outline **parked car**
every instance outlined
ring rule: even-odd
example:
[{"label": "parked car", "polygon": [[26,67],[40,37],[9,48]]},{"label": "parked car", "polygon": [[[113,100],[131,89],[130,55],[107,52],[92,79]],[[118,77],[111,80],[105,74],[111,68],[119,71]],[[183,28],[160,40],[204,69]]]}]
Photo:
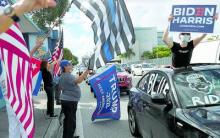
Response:
[{"label": "parked car", "polygon": [[[130,90],[132,87],[132,79],[130,75],[124,70],[122,69],[120,65],[116,64],[116,68],[118,83],[120,90],[121,93],[124,92],[128,93],[126,94],[128,95],[130,91]],[[108,67],[108,65],[103,67],[102,67],[96,70],[96,73],[100,73],[101,72],[106,68]],[[92,93],[93,91],[93,90],[91,86],[90,87]],[[94,96],[95,98],[95,95]]]},{"label": "parked car", "polygon": [[210,65],[196,64],[198,65],[193,65],[189,68],[181,69],[167,69],[169,68],[154,69],[143,76],[138,83],[137,86],[131,89],[129,97],[128,110],[129,126],[131,134],[136,137],[141,136],[144,138],[152,137],[157,138],[219,138],[220,136],[220,80],[220,65]]},{"label": "parked car", "polygon": [[141,76],[148,72],[154,68],[155,67],[150,64],[146,63],[143,64],[138,64],[134,65],[133,69],[131,70],[133,71],[131,71],[134,76],[137,75],[141,75]]}]

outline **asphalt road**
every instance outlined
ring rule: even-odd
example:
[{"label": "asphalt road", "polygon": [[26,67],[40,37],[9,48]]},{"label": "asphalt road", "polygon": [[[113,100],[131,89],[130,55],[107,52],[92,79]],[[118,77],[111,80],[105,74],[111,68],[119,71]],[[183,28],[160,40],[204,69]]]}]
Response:
[{"label": "asphalt road", "polygon": [[[79,107],[81,114],[82,121],[83,131],[84,138],[133,138],[129,130],[128,119],[127,110],[128,96],[125,94],[127,93],[121,94],[121,119],[116,121],[112,120],[100,120],[93,122],[91,121],[91,117],[94,110],[95,110],[96,104],[96,100],[90,90],[89,86],[85,83],[84,82],[81,86],[82,92],[82,96],[81,100],[79,104]],[[133,85],[135,86],[138,81],[141,77],[133,77]]]}]

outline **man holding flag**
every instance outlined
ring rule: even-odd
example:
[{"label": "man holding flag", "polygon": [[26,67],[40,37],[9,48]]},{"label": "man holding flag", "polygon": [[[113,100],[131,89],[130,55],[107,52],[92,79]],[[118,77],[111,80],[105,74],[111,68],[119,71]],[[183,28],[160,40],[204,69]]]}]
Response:
[{"label": "man holding flag", "polygon": [[[94,34],[94,42],[96,46],[96,49],[90,60],[90,64],[89,69],[93,69],[95,70],[99,68],[104,66],[118,55],[125,53],[129,50],[135,42],[135,37],[134,30],[131,19],[124,0],[105,0],[101,1],[101,0],[94,1],[74,0],[73,2],[92,22],[92,26]],[[120,94],[117,83],[117,79],[114,74],[116,73],[114,65],[113,67],[108,68],[100,74],[94,76],[90,81],[90,83],[94,90],[97,96],[97,109],[93,114],[92,120],[96,119],[107,118],[120,119],[120,99],[119,101]],[[98,109],[103,109],[99,111]],[[109,101],[111,102],[104,102]],[[102,81],[99,80],[102,79]]]}]

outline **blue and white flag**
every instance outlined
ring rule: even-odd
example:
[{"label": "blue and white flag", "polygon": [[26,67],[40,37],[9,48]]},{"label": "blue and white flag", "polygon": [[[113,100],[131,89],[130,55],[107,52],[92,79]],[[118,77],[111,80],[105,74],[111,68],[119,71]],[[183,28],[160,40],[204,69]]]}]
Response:
[{"label": "blue and white flag", "polygon": [[113,64],[112,66],[107,67],[102,73],[95,75],[89,80],[89,82],[93,89],[97,99],[97,106],[92,116],[92,121],[94,121],[96,119],[110,119],[119,120],[121,115],[120,114],[120,91],[117,80],[116,68]]},{"label": "blue and white flag", "polygon": [[92,22],[92,27],[94,34],[94,42],[96,46],[95,52],[92,56],[90,60],[90,69],[96,69],[103,66],[117,56],[125,53],[132,47],[135,42],[135,35],[133,25],[128,11],[125,3],[124,0],[95,0],[97,1],[91,0],[74,0],[73,2]]}]

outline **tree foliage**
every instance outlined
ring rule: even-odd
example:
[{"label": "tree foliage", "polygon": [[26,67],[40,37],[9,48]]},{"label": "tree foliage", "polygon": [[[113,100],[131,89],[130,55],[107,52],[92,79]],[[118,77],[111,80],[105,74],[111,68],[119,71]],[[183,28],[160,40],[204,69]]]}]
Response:
[{"label": "tree foliage", "polygon": [[[39,10],[32,13],[32,18],[35,23],[43,30],[47,30],[46,26],[51,26],[54,22],[56,20],[61,16],[64,11],[68,8],[69,2],[68,0],[57,0],[57,4],[56,8],[52,8],[44,9]],[[63,22],[60,20],[59,24],[56,25],[59,25],[60,24]]]},{"label": "tree foliage", "polygon": [[167,47],[163,45],[158,45],[157,47],[153,48],[152,52],[150,51],[146,51],[142,54],[142,58],[147,59],[152,59],[156,58],[169,57],[171,54],[171,50]]},{"label": "tree foliage", "polygon": [[78,58],[72,54],[72,53],[68,48],[64,48],[63,50],[64,54],[63,52],[64,56],[62,57],[67,60],[70,60],[73,65],[77,65],[78,63]]},{"label": "tree foliage", "polygon": [[130,49],[125,53],[120,55],[120,58],[125,58],[125,59],[129,58],[129,59],[133,56],[135,56],[135,52],[131,49]]},{"label": "tree foliage", "polygon": [[213,41],[220,40],[220,35],[214,35],[207,38],[208,41]]}]

